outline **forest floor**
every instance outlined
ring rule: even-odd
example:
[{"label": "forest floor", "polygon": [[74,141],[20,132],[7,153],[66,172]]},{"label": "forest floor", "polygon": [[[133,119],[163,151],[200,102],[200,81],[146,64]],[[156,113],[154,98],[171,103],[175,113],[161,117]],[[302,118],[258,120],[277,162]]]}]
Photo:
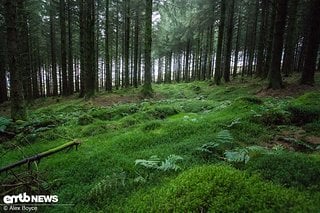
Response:
[{"label": "forest floor", "polygon": [[[302,87],[295,84],[296,78],[290,78],[286,88],[280,92],[264,89],[265,81],[258,82],[254,79],[236,80],[231,84],[219,86],[209,86],[210,82],[199,82],[164,85],[154,85],[155,95],[153,99],[143,99],[139,94],[140,89],[119,90],[111,94],[103,93],[88,101],[74,97],[64,98],[47,98],[36,101],[29,105],[29,121],[18,121],[14,123],[4,117],[9,114],[8,104],[0,105],[0,132],[14,132],[16,137],[0,137],[0,167],[53,148],[77,139],[83,143],[75,150],[60,152],[41,160],[36,166],[32,165],[32,174],[26,173],[27,167],[23,166],[8,173],[0,174],[1,187],[0,192],[2,196],[6,193],[15,194],[22,193],[59,195],[59,204],[74,204],[70,206],[63,205],[40,207],[42,212],[191,212],[237,212],[241,211],[252,212],[262,211],[273,212],[320,212],[320,87]],[[320,76],[317,76],[317,85],[320,84]]]}]

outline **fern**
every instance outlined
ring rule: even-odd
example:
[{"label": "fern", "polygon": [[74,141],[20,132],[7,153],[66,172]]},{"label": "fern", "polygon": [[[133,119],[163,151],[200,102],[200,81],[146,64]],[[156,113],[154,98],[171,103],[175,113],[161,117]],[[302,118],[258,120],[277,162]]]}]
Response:
[{"label": "fern", "polygon": [[126,173],[124,172],[120,172],[122,173],[113,173],[113,174],[109,176],[109,175],[99,182],[93,187],[89,193],[89,197],[93,200],[98,199],[104,196],[109,194],[108,192],[121,188],[125,187],[126,179]]},{"label": "fern", "polygon": [[171,155],[166,158],[168,159],[164,159],[166,160],[161,162],[161,166],[158,167],[159,170],[165,171],[172,170],[177,171],[181,169],[182,168],[177,165],[176,166],[176,162],[183,160],[183,158],[179,156],[175,155]]},{"label": "fern", "polygon": [[12,120],[4,117],[0,117],[0,132],[4,132],[8,126],[12,123]]},{"label": "fern", "polygon": [[220,131],[217,135],[215,139],[216,142],[220,144],[231,143],[233,142],[233,138],[229,130],[224,130]]},{"label": "fern", "polygon": [[152,168],[157,169],[160,162],[161,162],[160,158],[157,157],[159,156],[153,155],[155,156],[151,156],[148,160],[142,159],[138,159],[135,161],[135,165],[139,165],[143,166],[147,168]]},{"label": "fern", "polygon": [[233,140],[233,138],[229,130],[222,130],[213,138],[213,142],[208,143],[204,144],[200,147],[199,146],[196,150],[203,152],[209,153],[213,153],[217,152],[219,148],[224,148],[224,146],[232,144]]},{"label": "fern", "polygon": [[170,155],[163,161],[159,160],[161,159],[157,157],[159,156],[152,156],[147,160],[143,159],[139,159],[135,161],[135,165],[142,166],[149,169],[157,169],[163,171],[167,171],[172,170],[177,171],[181,169],[176,163],[179,161],[183,160],[184,159],[180,156],[176,155]]},{"label": "fern", "polygon": [[250,159],[249,153],[248,149],[244,148],[245,149],[238,149],[234,151],[226,151],[225,153],[225,157],[228,162],[242,163],[247,163]]}]

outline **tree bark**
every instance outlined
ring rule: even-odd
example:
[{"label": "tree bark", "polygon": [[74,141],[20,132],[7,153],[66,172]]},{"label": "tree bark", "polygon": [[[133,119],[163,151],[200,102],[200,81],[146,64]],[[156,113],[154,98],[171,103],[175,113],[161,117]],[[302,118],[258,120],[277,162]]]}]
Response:
[{"label": "tree bark", "polygon": [[109,26],[110,28],[109,21],[109,0],[106,0],[106,8],[105,32],[105,61],[106,79],[105,78],[106,86],[106,91],[111,92],[112,90],[112,71],[110,68],[110,53],[109,48],[110,50],[110,46],[109,37],[110,39],[109,32],[110,34]]},{"label": "tree bark", "polygon": [[152,87],[151,83],[152,79],[151,60],[152,37],[152,8],[153,4],[152,0],[146,0],[146,8],[145,15],[146,13],[145,32],[145,80],[143,88],[143,94],[146,96],[152,96]]},{"label": "tree bark", "polygon": [[285,46],[285,49],[283,63],[283,67],[282,72],[286,75],[284,76],[289,76],[290,73],[292,73],[294,65],[294,55],[296,40],[296,30],[297,10],[299,2],[299,0],[291,0],[290,3],[288,14],[288,22]]},{"label": "tree bark", "polygon": [[68,0],[68,38],[68,46],[69,44],[68,51],[69,49],[68,56],[68,94],[71,95],[74,93],[74,82],[73,77],[74,79],[73,60],[73,46],[72,27],[72,23],[71,4],[71,0]]},{"label": "tree bark", "polygon": [[17,39],[18,41],[17,32],[17,0],[6,0],[5,3],[6,15],[5,20],[6,18],[7,32],[7,45],[8,57],[10,77],[10,82],[11,88],[10,92],[11,108],[11,116],[13,120],[22,120],[26,119],[26,109],[24,104],[23,89],[21,75],[17,67],[18,60],[18,56]]},{"label": "tree bark", "polygon": [[61,61],[62,79],[62,94],[63,96],[67,96],[68,94],[68,87],[67,68],[67,62],[66,43],[66,27],[65,8],[65,0],[60,0],[60,9],[59,7],[60,13],[60,19],[61,37]]},{"label": "tree bark", "polygon": [[288,0],[277,0],[276,3],[276,10],[277,10],[275,22],[275,30],[273,38],[273,52],[271,66],[269,73],[269,88],[276,89],[281,89],[283,85],[282,83],[281,72],[281,61],[283,49],[283,45],[284,41],[283,40],[285,27],[286,23],[287,7]]},{"label": "tree bark", "polygon": [[320,18],[319,14],[320,8],[320,1],[318,0],[313,0],[310,4],[310,8],[309,21],[310,24],[307,36],[307,41],[306,46],[304,66],[301,77],[300,84],[310,85],[314,85],[315,81],[315,77],[314,79],[315,74],[317,59],[317,55],[319,46],[320,34]]},{"label": "tree bark", "polygon": [[222,60],[222,56],[223,38],[224,34],[225,18],[226,8],[226,4],[225,0],[221,0],[221,11],[220,20],[219,31],[217,49],[216,63],[214,79],[216,84],[219,85],[221,84],[222,70],[221,66]]},{"label": "tree bark", "polygon": [[227,30],[227,40],[225,56],[225,61],[224,78],[225,82],[230,82],[231,64],[231,58],[232,46],[233,30],[234,8],[235,0],[231,0],[229,7],[229,12]]},{"label": "tree bark", "polygon": [[56,46],[55,27],[55,20],[54,7],[53,0],[51,0],[50,3],[50,34],[51,52],[51,62],[52,74],[53,92],[53,96],[57,96],[58,94],[58,90],[57,75],[56,56]]}]

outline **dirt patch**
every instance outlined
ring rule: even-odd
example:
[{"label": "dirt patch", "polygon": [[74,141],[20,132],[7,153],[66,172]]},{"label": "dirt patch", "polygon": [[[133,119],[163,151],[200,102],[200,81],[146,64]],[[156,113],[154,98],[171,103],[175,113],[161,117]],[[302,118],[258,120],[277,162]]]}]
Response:
[{"label": "dirt patch", "polygon": [[307,136],[306,138],[305,136],[305,141],[311,144],[318,145],[320,145],[320,137],[314,136]]},{"label": "dirt patch", "polygon": [[284,130],[280,130],[278,134],[277,133],[269,146],[281,145],[282,146],[286,149],[293,151],[311,151],[320,144],[320,137],[306,135],[306,131],[299,127],[296,127]]},{"label": "dirt patch", "polygon": [[307,92],[313,91],[320,90],[320,86],[316,85],[318,86],[299,85],[298,83],[289,83],[291,84],[286,84],[284,88],[279,90],[276,90],[265,88],[262,89],[257,92],[256,91],[256,96],[259,97],[297,97],[302,95],[306,93]]}]

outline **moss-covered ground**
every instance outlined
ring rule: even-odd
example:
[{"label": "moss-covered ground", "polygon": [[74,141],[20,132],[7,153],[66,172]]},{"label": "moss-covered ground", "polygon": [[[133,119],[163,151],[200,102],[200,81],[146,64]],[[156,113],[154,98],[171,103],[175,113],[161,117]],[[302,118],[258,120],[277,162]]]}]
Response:
[{"label": "moss-covered ground", "polygon": [[[223,86],[210,86],[208,82],[200,82],[166,85],[154,85],[155,96],[151,99],[144,99],[139,96],[139,89],[117,91],[112,94],[104,93],[89,101],[73,98],[48,98],[36,101],[29,108],[29,121],[18,121],[13,123],[1,117],[0,130],[16,132],[15,138],[8,140],[2,139],[0,146],[0,167],[53,148],[78,138],[82,143],[78,150],[65,151],[46,158],[31,169],[37,173],[38,183],[26,189],[22,187],[14,190],[11,194],[27,190],[31,193],[42,193],[59,195],[59,204],[74,204],[70,206],[40,207],[43,212],[283,212],[319,212],[320,208],[320,91],[305,91],[301,94],[276,97],[257,94],[262,86],[252,80],[246,83],[238,82]],[[12,183],[15,179],[11,172],[0,174],[1,183]],[[24,166],[13,171],[17,175],[28,168]],[[145,159],[146,164],[135,164],[137,159]],[[2,184],[1,193],[9,189]],[[157,166],[150,166],[155,158]]]}]

